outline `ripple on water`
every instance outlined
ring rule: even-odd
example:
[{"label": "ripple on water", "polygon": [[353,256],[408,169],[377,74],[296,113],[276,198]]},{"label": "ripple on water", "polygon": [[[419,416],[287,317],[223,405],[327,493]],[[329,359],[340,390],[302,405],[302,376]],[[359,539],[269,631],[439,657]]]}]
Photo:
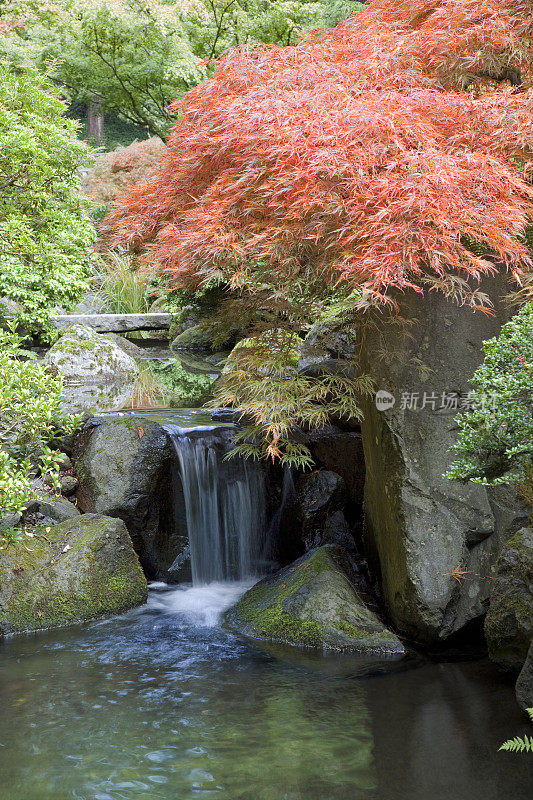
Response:
[{"label": "ripple on water", "polygon": [[222,800],[450,800],[531,799],[527,760],[496,753],[500,742],[520,731],[522,721],[511,692],[488,663],[430,664],[423,662],[378,662],[261,646],[220,628],[220,615],[246,587],[239,583],[190,588],[153,585],[146,607],[89,626],[17,638],[0,643],[0,800]]}]

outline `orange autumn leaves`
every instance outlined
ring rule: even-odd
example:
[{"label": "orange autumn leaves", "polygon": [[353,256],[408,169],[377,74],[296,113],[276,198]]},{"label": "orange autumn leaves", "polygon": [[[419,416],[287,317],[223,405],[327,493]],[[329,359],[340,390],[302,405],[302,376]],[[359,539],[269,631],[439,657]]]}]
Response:
[{"label": "orange autumn leaves", "polygon": [[165,160],[155,176],[130,191],[109,217],[118,242],[136,247],[179,284],[199,285],[215,276],[251,289],[268,279],[277,292],[289,293],[301,274],[312,272],[322,279],[360,292],[367,302],[389,302],[392,289],[438,289],[459,301],[483,308],[489,301],[475,288],[478,278],[496,268],[507,268],[519,283],[531,264],[523,233],[533,214],[532,166],[533,128],[533,93],[530,68],[533,54],[533,3],[522,0],[443,0],[429,4],[424,0],[374,0],[364,11],[330,31],[313,33],[308,42],[294,48],[258,46],[232,50],[217,65],[215,75],[176,101],[173,108],[180,114],[169,140]]}]

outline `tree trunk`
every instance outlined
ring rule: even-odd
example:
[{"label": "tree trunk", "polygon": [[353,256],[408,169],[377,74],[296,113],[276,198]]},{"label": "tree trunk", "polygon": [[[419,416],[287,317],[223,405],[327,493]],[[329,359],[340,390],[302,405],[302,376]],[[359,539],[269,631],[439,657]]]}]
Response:
[{"label": "tree trunk", "polygon": [[88,135],[95,141],[96,145],[101,145],[104,137],[104,116],[102,112],[100,101],[93,97],[89,102],[87,108],[87,125]]}]

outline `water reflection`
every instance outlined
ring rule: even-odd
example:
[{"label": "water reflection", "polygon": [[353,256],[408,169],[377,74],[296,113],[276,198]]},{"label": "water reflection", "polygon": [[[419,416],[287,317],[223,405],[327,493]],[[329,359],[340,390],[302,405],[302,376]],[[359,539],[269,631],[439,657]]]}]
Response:
[{"label": "water reflection", "polygon": [[400,668],[397,662],[381,664],[292,653],[290,660],[281,649],[262,649],[217,627],[216,614],[235,598],[226,585],[224,598],[214,587],[202,598],[182,590],[156,592],[145,609],[88,627],[9,640],[0,644],[0,800],[138,800],[212,798],[223,800],[417,800],[460,798],[479,800],[508,796],[521,800],[530,796],[526,760],[497,752],[498,743],[521,727],[510,688],[500,683],[488,664],[447,664]]}]

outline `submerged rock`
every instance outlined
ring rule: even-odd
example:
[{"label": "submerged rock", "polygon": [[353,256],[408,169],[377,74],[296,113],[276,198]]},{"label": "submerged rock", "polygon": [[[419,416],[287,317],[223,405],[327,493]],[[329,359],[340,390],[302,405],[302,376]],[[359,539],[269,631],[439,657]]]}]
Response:
[{"label": "submerged rock", "polygon": [[398,637],[393,634],[364,603],[353,583],[354,575],[347,555],[343,549],[335,545],[326,545],[315,549],[277,573],[262,580],[245,593],[233,607],[226,612],[224,619],[227,625],[237,631],[254,638],[294,645],[332,650],[345,650],[367,654],[404,654],[404,648]]},{"label": "submerged rock", "polygon": [[485,623],[485,630],[490,658],[504,668],[518,671],[523,667],[533,636],[533,528],[523,528],[512,537],[502,551],[498,563],[497,576],[493,583],[489,609]]},{"label": "submerged rock", "polygon": [[124,524],[121,520],[89,514],[61,523],[45,531],[44,526],[35,528],[33,538],[10,545],[0,553],[0,635],[4,634],[62,626],[70,623],[92,619],[108,614],[121,612],[143,603],[147,596],[147,584]]}]

